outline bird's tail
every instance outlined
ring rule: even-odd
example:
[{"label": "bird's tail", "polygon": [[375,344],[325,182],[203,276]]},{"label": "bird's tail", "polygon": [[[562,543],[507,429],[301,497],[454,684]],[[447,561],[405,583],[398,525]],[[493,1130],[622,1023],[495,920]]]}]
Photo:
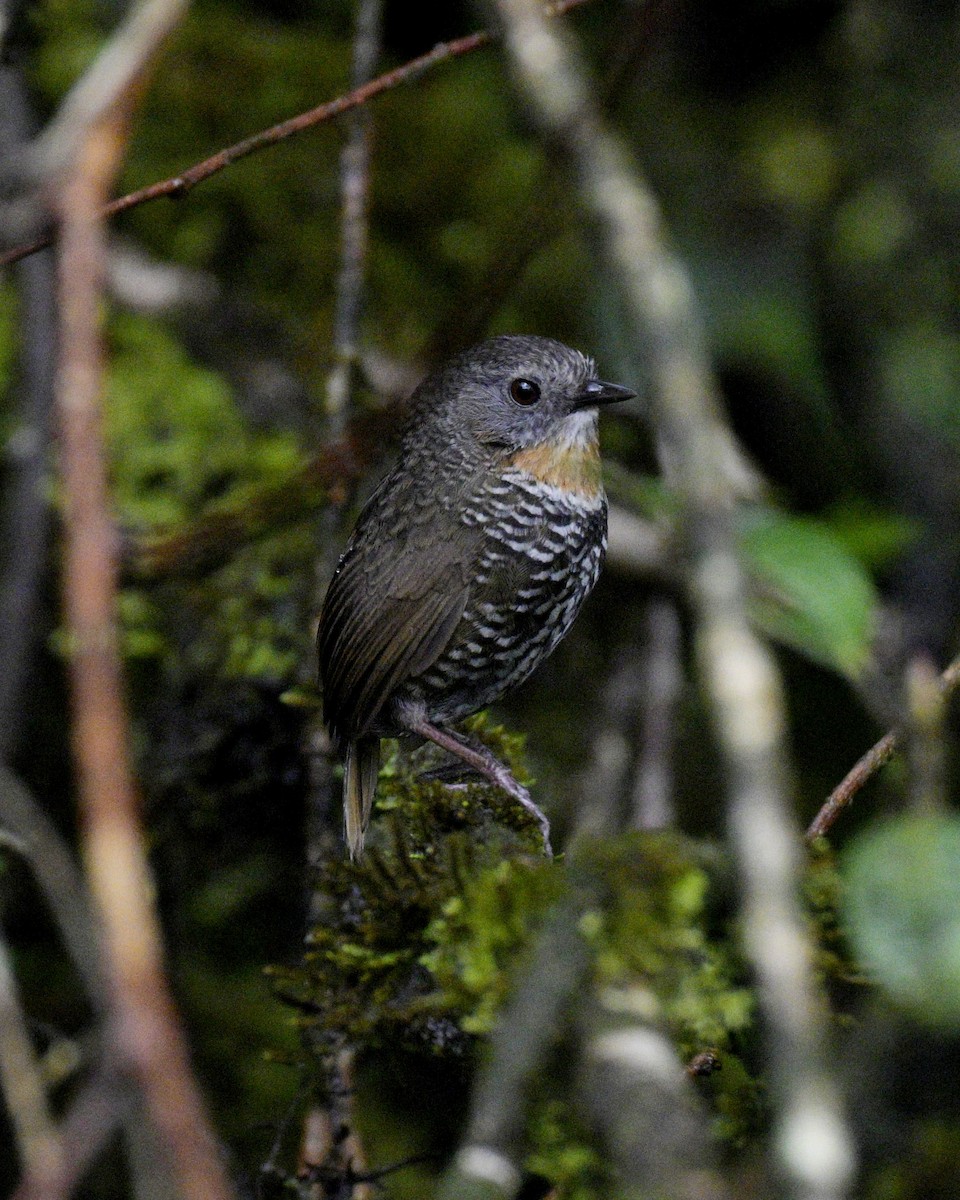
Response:
[{"label": "bird's tail", "polygon": [[376,789],[380,760],[380,739],[376,737],[362,737],[349,743],[345,759],[344,796],[343,800],[345,837],[351,859],[356,860],[362,856],[365,832],[369,821]]}]

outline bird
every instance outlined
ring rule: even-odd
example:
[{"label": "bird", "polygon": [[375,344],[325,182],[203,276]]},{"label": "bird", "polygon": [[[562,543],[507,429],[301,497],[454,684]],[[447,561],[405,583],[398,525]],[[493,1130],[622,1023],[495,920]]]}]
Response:
[{"label": "bird", "polygon": [[362,509],[328,587],[319,617],[317,645],[324,720],[344,764],[344,833],[351,860],[361,857],[377,784],[381,738],[413,734],[449,752],[512,796],[539,824],[546,856],[552,856],[549,821],[527,791],[491,750],[454,729],[458,722],[491,704],[524,681],[564,637],[599,576],[606,548],[607,513],[598,442],[598,408],[635,397],[634,390],[598,379],[595,360],[551,338],[505,334],[485,340],[446,362],[415,389],[396,461]]}]

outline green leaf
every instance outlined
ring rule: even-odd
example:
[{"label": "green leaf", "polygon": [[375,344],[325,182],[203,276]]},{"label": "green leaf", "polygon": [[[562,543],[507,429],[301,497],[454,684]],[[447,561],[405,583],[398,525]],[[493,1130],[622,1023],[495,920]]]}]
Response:
[{"label": "green leaf", "polygon": [[808,518],[791,517],[768,509],[750,511],[740,529],[740,547],[753,577],[752,616],[763,632],[850,678],[857,678],[868,662],[874,630],[877,598],[873,583],[863,566],[823,524]]},{"label": "green leaf", "polygon": [[824,516],[828,529],[850,553],[867,568],[886,568],[918,540],[922,532],[922,524],[901,514],[877,508],[864,498],[848,498],[829,510]]},{"label": "green leaf", "polygon": [[919,1020],[938,1026],[960,1027],[960,817],[904,815],[873,827],[858,837],[843,859],[843,870],[847,891],[845,909],[850,939],[859,958],[898,1004]]}]

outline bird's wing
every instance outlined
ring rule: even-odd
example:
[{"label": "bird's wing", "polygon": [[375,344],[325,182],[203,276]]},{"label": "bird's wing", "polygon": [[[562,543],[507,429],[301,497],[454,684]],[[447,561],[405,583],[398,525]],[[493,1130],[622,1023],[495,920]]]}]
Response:
[{"label": "bird's wing", "polygon": [[378,528],[370,518],[359,525],[327,593],[318,630],[318,649],[326,719],[338,742],[351,741],[370,732],[389,697],[405,680],[426,670],[443,653],[465,609],[478,539],[472,532],[438,514],[433,520],[411,527],[402,522],[399,529]]}]

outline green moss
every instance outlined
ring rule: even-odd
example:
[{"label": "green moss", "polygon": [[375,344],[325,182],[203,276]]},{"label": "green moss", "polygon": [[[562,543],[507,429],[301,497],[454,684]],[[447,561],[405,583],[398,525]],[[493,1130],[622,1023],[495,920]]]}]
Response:
[{"label": "green moss", "polygon": [[[471,783],[455,791],[434,780],[415,779],[412,771],[435,764],[436,755],[422,751],[404,763],[393,750],[386,759],[379,783],[376,816],[368,837],[368,852],[360,864],[334,857],[321,868],[316,890],[325,916],[312,932],[302,967],[272,972],[279,992],[301,1010],[304,1030],[325,1040],[342,1036],[359,1045],[463,1052],[473,1032],[454,999],[444,994],[424,961],[435,943],[430,926],[478,880],[506,865],[547,876],[550,869],[541,856],[539,831],[526,813],[483,784]],[[524,774],[516,757],[522,741],[480,716],[471,719],[469,728]]]},{"label": "green moss", "polygon": [[[194,363],[161,323],[141,316],[114,316],[109,327],[110,360],[107,377],[106,420],[113,497],[122,526],[141,535],[176,535],[195,522],[222,514],[242,515],[266,489],[276,488],[282,478],[296,478],[303,459],[295,437],[286,432],[252,429],[245,420],[224,377]],[[297,590],[310,580],[316,540],[302,522],[234,551],[223,568],[198,584],[124,588],[119,601],[125,651],[129,657],[161,657],[173,647],[201,671],[229,678],[249,678],[280,683],[291,681],[303,654],[304,624]]]},{"label": "green moss", "polygon": [[533,933],[552,903],[558,899],[566,884],[564,873],[545,864],[503,859],[468,881],[462,892],[449,898],[425,932],[428,940],[436,946],[420,958],[435,980],[443,1000],[458,1014],[461,1027],[468,1033],[489,1033],[516,977],[517,965],[531,944]]},{"label": "green moss", "polygon": [[283,472],[292,473],[300,463],[300,451],[294,438],[288,433],[254,431],[245,423],[225,378],[192,362],[183,349],[159,322],[122,313],[112,320],[109,333],[110,349],[106,405],[113,493],[125,525],[144,528],[178,525],[196,518],[210,503],[234,500],[275,479]]},{"label": "green moss", "polygon": [[590,850],[591,865],[603,881],[607,896],[604,906],[587,915],[593,924],[585,930],[595,949],[597,984],[602,989],[646,988],[652,998],[651,1015],[668,1023],[683,1055],[689,1056],[707,1047],[728,1047],[731,1034],[747,1028],[752,1010],[751,994],[735,983],[739,973],[737,956],[707,928],[710,881],[700,851],[677,835],[665,832],[650,834],[636,833],[598,844]]},{"label": "green moss", "polygon": [[545,1100],[535,1106],[529,1125],[531,1143],[535,1148],[529,1156],[526,1165],[529,1170],[550,1180],[557,1192],[567,1200],[590,1200],[609,1195],[611,1182],[603,1157],[573,1104],[564,1097],[557,1096]]},{"label": "green moss", "polygon": [[[734,1142],[758,1125],[757,1087],[736,1056],[738,1037],[749,1032],[754,1003],[741,983],[738,954],[716,930],[710,857],[677,835],[633,833],[578,849],[575,861],[543,859],[534,823],[489,786],[472,783],[455,791],[412,773],[436,760],[429,750],[403,760],[394,750],[384,764],[368,854],[359,865],[337,856],[322,867],[317,888],[322,911],[301,966],[271,971],[276,989],[296,1009],[308,1054],[323,1057],[344,1038],[360,1050],[415,1051],[472,1061],[473,1051],[493,1027],[522,974],[543,923],[557,905],[585,892],[596,899],[581,911],[580,930],[592,952],[591,1004],[616,1005],[617,995],[645,1002],[647,1018],[669,1029],[683,1058],[709,1047],[725,1067],[703,1086],[713,1105],[718,1133]],[[555,1063],[540,1074],[528,1121],[529,1168],[547,1177],[564,1195],[582,1200],[605,1194],[601,1154],[579,1117],[569,1051],[561,1038]],[[521,772],[522,741],[479,715],[469,727]]]}]

